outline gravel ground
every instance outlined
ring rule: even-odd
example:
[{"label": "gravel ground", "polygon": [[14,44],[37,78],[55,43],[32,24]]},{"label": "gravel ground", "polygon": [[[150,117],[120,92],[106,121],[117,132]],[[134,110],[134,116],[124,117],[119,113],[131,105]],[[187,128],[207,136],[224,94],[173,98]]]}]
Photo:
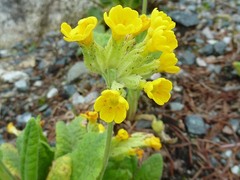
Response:
[{"label": "gravel ground", "polygon": [[[164,156],[165,164],[163,179],[239,179],[240,173],[240,78],[233,69],[232,62],[240,60],[240,1],[232,0],[227,3],[219,0],[211,1],[192,1],[183,0],[175,2],[163,1],[160,8],[168,13],[177,23],[176,34],[179,41],[179,47],[176,51],[182,71],[177,75],[171,75],[167,77],[174,82],[174,88],[170,102],[160,108],[142,93],[139,103],[138,114],[153,114],[162,119],[166,126],[166,131],[171,137],[175,137],[179,140],[174,144],[164,144],[161,152]],[[54,144],[54,124],[59,120],[69,121],[77,114],[91,108],[96,98],[104,87],[104,81],[98,75],[92,74],[85,68],[82,59],[81,51],[76,44],[64,42],[59,32],[51,31],[40,39],[29,39],[18,43],[10,49],[0,51],[0,143],[12,141],[16,138],[6,132],[6,124],[13,121],[19,129],[23,129],[27,121],[33,116],[41,115],[44,122],[44,130],[50,142]],[[142,131],[153,132],[149,121],[144,118],[134,123],[126,122],[122,125],[130,131]]]}]

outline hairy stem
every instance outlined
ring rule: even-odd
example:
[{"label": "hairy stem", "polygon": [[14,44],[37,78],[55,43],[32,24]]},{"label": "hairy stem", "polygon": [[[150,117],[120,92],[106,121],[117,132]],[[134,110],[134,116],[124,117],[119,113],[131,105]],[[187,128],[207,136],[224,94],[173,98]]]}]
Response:
[{"label": "hairy stem", "polygon": [[103,165],[99,178],[99,180],[102,180],[104,173],[106,169],[108,163],[110,150],[111,146],[112,133],[114,124],[114,122],[112,122],[108,124],[107,131],[106,148],[105,146],[104,158]]},{"label": "hairy stem", "polygon": [[138,101],[140,94],[140,90],[130,89],[129,88],[127,95],[127,100],[129,104],[129,108],[128,112],[127,119],[131,121],[135,119],[134,118],[136,114],[137,109]]},{"label": "hairy stem", "polygon": [[142,14],[146,14],[147,12],[147,0],[143,0],[142,7]]}]

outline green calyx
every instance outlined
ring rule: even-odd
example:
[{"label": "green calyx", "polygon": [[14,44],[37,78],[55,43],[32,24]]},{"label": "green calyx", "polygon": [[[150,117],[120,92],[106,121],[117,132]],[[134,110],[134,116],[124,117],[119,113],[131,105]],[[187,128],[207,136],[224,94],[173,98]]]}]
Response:
[{"label": "green calyx", "polygon": [[[157,72],[159,65],[159,60],[157,60],[161,53],[144,53],[145,45],[145,41],[137,43],[136,42],[135,38],[129,37],[123,40],[119,41],[115,41],[112,37],[106,36],[106,34],[97,33],[95,35],[97,40],[90,46],[83,48],[84,60],[86,67],[92,71],[92,72],[97,73],[103,76],[110,89],[113,82],[114,82],[122,85],[122,89],[124,87],[131,89],[141,89],[140,84],[144,79],[149,78],[152,74]],[[108,41],[105,40],[108,38]]]}]

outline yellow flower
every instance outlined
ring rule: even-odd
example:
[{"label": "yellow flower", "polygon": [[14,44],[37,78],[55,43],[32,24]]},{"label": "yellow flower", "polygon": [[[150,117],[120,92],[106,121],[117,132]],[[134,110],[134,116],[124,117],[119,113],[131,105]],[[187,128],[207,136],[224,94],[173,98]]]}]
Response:
[{"label": "yellow flower", "polygon": [[178,43],[175,35],[173,31],[171,30],[165,30],[160,27],[156,29],[153,32],[152,36],[148,38],[146,48],[147,46],[147,51],[152,52],[158,51],[167,52],[172,52],[178,45]]},{"label": "yellow flower", "polygon": [[177,66],[175,66],[178,60],[175,55],[174,53],[162,53],[159,59],[160,64],[159,69],[160,72],[174,73],[178,73],[180,70],[181,69]]},{"label": "yellow flower", "polygon": [[158,138],[154,136],[151,137],[146,139],[145,140],[145,144],[150,147],[154,148],[156,150],[161,150],[159,149],[163,146],[162,145],[159,138]]},{"label": "yellow flower", "polygon": [[120,5],[118,5],[110,9],[109,15],[107,15],[106,11],[104,14],[104,19],[107,25],[111,28],[113,37],[116,41],[117,40],[124,38],[126,35],[133,34],[134,34],[140,31],[142,27],[142,21],[137,11],[133,10],[132,9],[128,7],[124,8]]},{"label": "yellow flower", "polygon": [[95,103],[94,106],[95,111],[100,112],[100,118],[106,122],[109,123],[113,121],[114,121],[117,123],[121,123],[126,117],[126,113],[129,108],[128,102],[120,95],[119,91],[115,90],[104,90],[101,94],[101,96],[97,98]]},{"label": "yellow flower", "polygon": [[7,128],[7,132],[11,134],[13,134],[17,136],[21,133],[19,132],[21,131],[17,130],[17,128],[13,125],[12,121],[11,123],[8,123]]},{"label": "yellow flower", "polygon": [[127,131],[121,128],[118,132],[116,136],[116,139],[121,140],[119,141],[126,140],[129,138],[129,135]]},{"label": "yellow flower", "polygon": [[162,28],[160,29],[166,30],[170,30],[174,28],[176,24],[172,20],[169,16],[162,11],[158,11],[156,7],[152,12],[151,15],[151,23],[150,27],[148,31],[149,35],[151,35],[154,30],[160,27]]},{"label": "yellow flower", "polygon": [[80,44],[84,45],[88,45],[92,43],[93,39],[93,29],[96,27],[97,23],[97,18],[92,16],[92,17],[85,18],[80,20],[75,28],[72,29],[70,25],[65,22],[61,24],[61,31],[64,36],[65,36],[64,39],[65,40],[69,42],[77,42]]},{"label": "yellow flower", "polygon": [[154,100],[157,104],[162,105],[167,102],[170,98],[171,96],[170,92],[172,89],[172,85],[171,81],[168,80],[164,78],[160,78],[150,82],[146,82],[146,84],[144,86],[144,90],[147,94],[149,98]]},{"label": "yellow flower", "polygon": [[88,111],[84,114],[82,114],[80,115],[86,118],[86,119],[93,123],[97,123],[96,122],[98,118],[98,113],[95,111]]},{"label": "yellow flower", "polygon": [[99,133],[103,133],[105,131],[105,127],[101,124],[99,123],[98,125]]},{"label": "yellow flower", "polygon": [[148,29],[150,25],[150,18],[148,17],[144,14],[143,13],[140,17],[142,21],[142,28],[139,30],[140,31],[133,34],[135,36]]},{"label": "yellow flower", "polygon": [[129,150],[128,155],[133,156],[137,155],[138,159],[141,160],[142,160],[143,154],[144,156],[144,151],[142,149],[138,148],[133,148]]}]

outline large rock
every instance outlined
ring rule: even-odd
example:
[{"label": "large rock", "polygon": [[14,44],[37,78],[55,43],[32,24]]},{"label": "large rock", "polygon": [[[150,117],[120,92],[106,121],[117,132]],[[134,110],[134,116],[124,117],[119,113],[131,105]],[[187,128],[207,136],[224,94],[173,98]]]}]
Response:
[{"label": "large rock", "polygon": [[72,1],[64,0],[29,0],[1,0],[0,3],[0,40],[0,49],[12,47],[10,46],[14,45],[18,41],[31,37],[37,37],[41,35],[45,32],[52,30],[56,30],[60,29],[60,24],[64,21],[76,25],[79,19],[83,18],[83,16],[87,9],[91,6],[91,2],[86,0],[70,0]]}]

